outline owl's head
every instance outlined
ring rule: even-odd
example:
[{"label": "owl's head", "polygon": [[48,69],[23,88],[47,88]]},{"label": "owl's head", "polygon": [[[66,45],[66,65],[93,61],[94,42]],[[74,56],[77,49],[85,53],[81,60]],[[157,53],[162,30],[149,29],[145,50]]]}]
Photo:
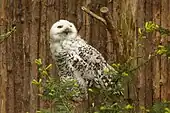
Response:
[{"label": "owl's head", "polygon": [[50,36],[51,40],[56,42],[67,39],[68,38],[75,38],[77,35],[77,30],[74,25],[74,24],[66,20],[60,20],[58,21],[52,25],[52,26],[50,30]]}]

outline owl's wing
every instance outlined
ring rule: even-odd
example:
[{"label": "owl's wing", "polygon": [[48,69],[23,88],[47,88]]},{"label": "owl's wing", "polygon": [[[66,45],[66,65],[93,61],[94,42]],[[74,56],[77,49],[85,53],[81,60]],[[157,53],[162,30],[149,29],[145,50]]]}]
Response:
[{"label": "owl's wing", "polygon": [[[77,53],[86,63],[90,65],[90,64],[94,64],[92,66],[96,67],[97,70],[104,70],[102,69],[106,68],[110,69],[114,71],[114,68],[109,65],[104,58],[100,52],[96,49],[90,45],[88,44],[83,40],[81,40],[80,42],[79,40],[78,46],[80,47],[77,47]],[[116,74],[116,71],[115,72]]]},{"label": "owl's wing", "polygon": [[115,73],[116,74],[116,71],[109,65],[107,63],[99,51],[98,51],[93,47],[89,45],[84,41],[82,40],[78,40],[75,44],[72,52],[74,53],[75,59],[78,59],[77,63],[76,63],[73,65],[74,67],[79,66],[84,67],[82,68],[84,73],[82,75],[83,78],[91,80],[97,84],[95,85],[99,85],[103,87],[107,86],[108,82],[111,82],[111,76],[104,73],[104,70],[105,68],[112,69]]}]

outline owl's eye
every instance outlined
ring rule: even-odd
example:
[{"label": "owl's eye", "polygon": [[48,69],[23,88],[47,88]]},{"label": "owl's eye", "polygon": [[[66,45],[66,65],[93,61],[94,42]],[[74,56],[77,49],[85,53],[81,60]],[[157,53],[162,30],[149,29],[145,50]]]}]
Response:
[{"label": "owl's eye", "polygon": [[72,25],[69,26],[72,27]]},{"label": "owl's eye", "polygon": [[57,28],[62,28],[63,26],[64,25],[61,25],[57,26]]}]

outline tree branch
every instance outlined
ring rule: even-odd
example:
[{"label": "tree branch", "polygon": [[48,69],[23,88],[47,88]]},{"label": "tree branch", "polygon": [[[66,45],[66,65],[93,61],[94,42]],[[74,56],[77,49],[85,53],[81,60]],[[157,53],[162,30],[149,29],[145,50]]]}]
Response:
[{"label": "tree branch", "polygon": [[94,18],[102,22],[106,27],[112,38],[114,46],[114,49],[117,55],[118,55],[119,49],[119,43],[118,39],[116,35],[116,28],[115,28],[111,14],[109,13],[109,9],[106,7],[104,7],[100,8],[100,12],[102,13],[102,17],[89,10],[89,9],[83,6],[82,5],[81,9],[88,14]]},{"label": "tree branch", "polygon": [[[116,37],[116,31],[115,26],[114,26],[112,17],[109,12],[109,9],[107,7],[103,7],[100,9],[100,13],[101,12],[103,17],[100,16],[91,11],[87,8],[83,6],[82,5],[81,9],[88,14],[94,18],[100,21],[105,25],[112,37],[112,38],[115,37]],[[114,42],[116,43],[119,41],[116,39],[114,39]]]},{"label": "tree branch", "polygon": [[103,18],[99,16],[93,12],[91,11],[87,8],[83,6],[82,5],[81,9],[88,14],[96,19],[100,21],[104,24],[107,25],[106,20]]}]

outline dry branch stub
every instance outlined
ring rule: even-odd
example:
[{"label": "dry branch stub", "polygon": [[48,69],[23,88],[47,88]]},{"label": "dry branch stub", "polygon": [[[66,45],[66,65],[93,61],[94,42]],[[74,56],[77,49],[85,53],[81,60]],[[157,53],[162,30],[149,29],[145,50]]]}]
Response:
[{"label": "dry branch stub", "polygon": [[113,20],[110,13],[109,14],[109,9],[107,7],[103,7],[99,9],[101,10],[99,11],[103,14],[102,15],[106,22],[106,26],[109,32],[112,36],[113,38],[113,34],[115,36],[116,35],[116,31],[115,27],[113,23]]},{"label": "dry branch stub", "polygon": [[103,13],[108,13],[109,11],[110,10],[106,7],[102,7],[101,9],[100,7],[100,11]]},{"label": "dry branch stub", "polygon": [[114,47],[115,52],[116,50],[116,55],[118,55],[119,46],[119,42],[117,37],[116,36],[116,27],[114,26],[113,19],[109,11],[108,7],[101,7],[100,10],[101,14],[102,12],[102,17],[105,19],[106,23],[106,25],[107,29],[111,36],[113,41]]}]

